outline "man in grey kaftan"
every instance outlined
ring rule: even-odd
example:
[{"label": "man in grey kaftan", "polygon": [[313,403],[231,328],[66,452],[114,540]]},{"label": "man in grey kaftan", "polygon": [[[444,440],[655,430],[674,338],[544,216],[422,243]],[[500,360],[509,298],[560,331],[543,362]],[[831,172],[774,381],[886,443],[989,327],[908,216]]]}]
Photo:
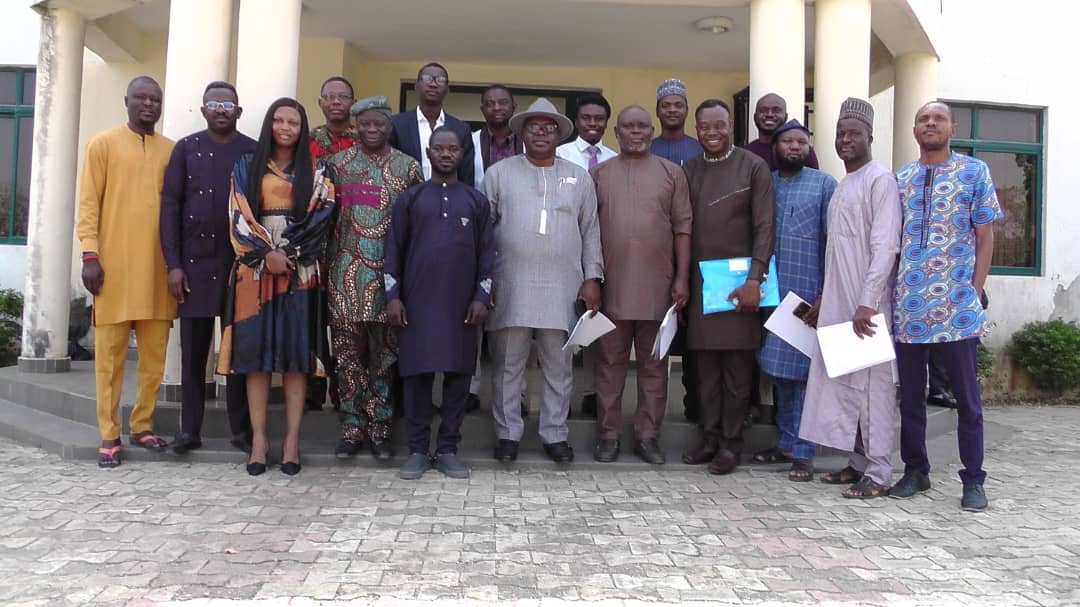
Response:
[{"label": "man in grey kaftan", "polygon": [[496,252],[492,310],[486,325],[493,348],[493,411],[499,445],[494,456],[501,461],[513,461],[524,429],[520,411],[521,386],[532,339],[536,339],[544,385],[539,434],[548,454],[557,462],[570,462],[574,455],[568,444],[566,423],[573,384],[571,352],[561,350],[575,321],[575,301],[582,300],[589,309],[599,309],[599,285],[603,272],[595,189],[587,170],[555,156],[555,144],[572,130],[570,122],[542,98],[527,110],[512,117],[510,127],[524,140],[526,153],[497,162],[485,175],[484,190],[492,205]]},{"label": "man in grey kaftan", "polygon": [[[828,206],[824,283],[817,323],[819,327],[853,321],[855,332],[891,331],[891,291],[899,248],[902,217],[896,179],[888,168],[870,159],[869,147],[872,125],[872,107],[866,102],[849,98],[843,105],[837,125],[836,148],[848,172],[836,188]],[[848,469],[822,477],[823,482],[852,485],[843,496],[855,498],[876,497],[887,494],[893,476],[889,457],[893,449],[897,410],[896,391],[889,362],[833,379],[828,377],[819,351],[811,363],[799,436],[814,443],[852,452]],[[885,326],[869,326],[871,315],[884,314]]]}]

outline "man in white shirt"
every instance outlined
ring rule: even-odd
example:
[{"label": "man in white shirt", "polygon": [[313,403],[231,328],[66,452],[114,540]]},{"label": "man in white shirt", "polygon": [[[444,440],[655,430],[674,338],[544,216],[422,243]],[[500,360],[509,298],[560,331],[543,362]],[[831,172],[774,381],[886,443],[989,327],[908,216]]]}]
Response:
[{"label": "man in white shirt", "polygon": [[431,166],[426,151],[432,131],[445,124],[456,132],[463,143],[463,158],[457,174],[460,182],[474,184],[474,149],[470,130],[467,124],[443,111],[443,103],[449,91],[449,81],[447,69],[439,63],[432,62],[420,67],[415,85],[419,105],[414,110],[400,113],[392,117],[393,127],[389,142],[391,146],[411,156],[420,163],[425,181],[431,177]]},{"label": "man in white shirt", "polygon": [[[611,115],[610,104],[601,94],[588,93],[578,98],[574,124],[578,137],[574,140],[559,146],[556,151],[557,156],[588,170],[607,160],[617,156],[617,152],[606,146],[601,142]],[[595,344],[583,350],[582,355],[584,374],[582,407],[582,413],[589,417],[597,417],[597,404],[594,373],[596,354]]]}]

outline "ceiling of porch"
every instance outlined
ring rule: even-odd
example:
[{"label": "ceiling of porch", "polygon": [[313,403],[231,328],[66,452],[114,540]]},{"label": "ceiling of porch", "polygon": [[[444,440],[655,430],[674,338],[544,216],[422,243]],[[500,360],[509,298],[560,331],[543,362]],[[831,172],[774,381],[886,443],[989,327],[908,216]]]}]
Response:
[{"label": "ceiling of porch", "polygon": [[[696,71],[748,71],[750,13],[747,0],[442,0],[398,0],[377,3],[370,0],[303,0],[302,35],[342,38],[371,58],[419,61],[435,59],[450,62],[657,68]],[[144,30],[164,31],[168,28],[169,0],[148,0],[128,10],[124,15]],[[730,17],[735,25],[725,34],[701,33],[693,25],[698,19],[715,16]],[[807,67],[813,64],[813,7],[807,6],[805,53]]]}]

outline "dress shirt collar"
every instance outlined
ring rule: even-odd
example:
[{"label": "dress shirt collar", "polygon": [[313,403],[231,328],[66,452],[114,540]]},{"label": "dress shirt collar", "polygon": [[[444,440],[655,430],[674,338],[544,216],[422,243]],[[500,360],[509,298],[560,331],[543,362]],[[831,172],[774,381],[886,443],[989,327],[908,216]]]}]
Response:
[{"label": "dress shirt collar", "polygon": [[[445,125],[445,114],[444,110],[440,109],[440,112],[432,129]],[[416,109],[416,112],[418,124],[427,124],[428,120],[421,110],[419,104]]]}]

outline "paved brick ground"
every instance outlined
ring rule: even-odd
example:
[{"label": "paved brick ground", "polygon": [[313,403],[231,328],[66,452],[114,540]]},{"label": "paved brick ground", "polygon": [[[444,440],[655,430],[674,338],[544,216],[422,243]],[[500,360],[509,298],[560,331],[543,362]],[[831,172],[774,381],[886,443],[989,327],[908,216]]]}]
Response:
[{"label": "paved brick ground", "polygon": [[981,514],[961,513],[955,464],[934,472],[935,489],[912,500],[846,501],[829,485],[787,483],[780,468],[748,467],[725,479],[683,470],[648,472],[479,470],[468,482],[451,482],[434,473],[417,482],[400,481],[390,470],[309,467],[291,480],[274,470],[260,478],[248,478],[239,464],[129,463],[114,471],[98,471],[91,462],[70,462],[0,440],[0,605],[169,605],[470,604],[503,603],[544,607],[587,600],[606,605],[665,603],[924,605],[1080,605],[1080,515],[1074,503],[1080,482],[1071,465],[1080,460],[1080,407],[1013,407],[989,409],[987,419],[1017,430],[988,448],[990,510]]}]

